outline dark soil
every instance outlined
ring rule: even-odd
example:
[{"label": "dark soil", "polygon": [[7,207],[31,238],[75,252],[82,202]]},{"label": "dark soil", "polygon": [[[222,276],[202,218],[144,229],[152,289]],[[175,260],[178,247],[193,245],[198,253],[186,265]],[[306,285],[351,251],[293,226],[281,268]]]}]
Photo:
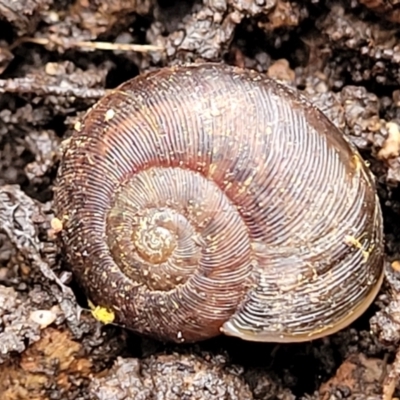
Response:
[{"label": "dark soil", "polygon": [[[400,396],[400,356],[397,352],[400,341],[400,191],[400,2],[393,0],[304,1],[264,0],[109,0],[0,0],[0,400],[109,399],[264,399],[324,399],[390,399]],[[112,325],[103,325],[94,319],[56,244],[52,192],[59,161],[61,142],[68,138],[85,111],[110,89],[144,71],[194,61],[216,61],[258,70],[301,90],[355,143],[375,174],[385,222],[387,276],[379,296],[369,310],[350,327],[330,337],[305,344],[280,345],[244,342],[233,338],[221,337],[194,345],[169,345],[149,340]]]}]

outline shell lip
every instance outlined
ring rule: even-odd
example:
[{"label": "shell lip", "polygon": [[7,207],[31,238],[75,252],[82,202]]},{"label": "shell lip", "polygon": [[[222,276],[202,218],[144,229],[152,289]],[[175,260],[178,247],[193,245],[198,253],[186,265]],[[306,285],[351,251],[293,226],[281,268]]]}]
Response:
[{"label": "shell lip", "polygon": [[327,325],[321,328],[309,331],[307,334],[303,332],[299,334],[293,333],[274,331],[258,331],[246,330],[239,327],[231,320],[224,323],[220,330],[224,335],[236,337],[246,341],[259,342],[284,343],[298,343],[307,342],[322,338],[333,334],[347,327],[357,319],[370,307],[380,290],[384,279],[384,269],[382,268],[381,275],[365,299],[341,319],[334,324]]}]

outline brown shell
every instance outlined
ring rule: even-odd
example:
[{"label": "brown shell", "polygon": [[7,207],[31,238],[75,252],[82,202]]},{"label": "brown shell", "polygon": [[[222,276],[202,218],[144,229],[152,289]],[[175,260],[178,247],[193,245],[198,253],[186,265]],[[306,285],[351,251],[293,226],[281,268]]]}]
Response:
[{"label": "brown shell", "polygon": [[370,305],[381,285],[383,267],[382,218],[372,175],[355,149],[325,116],[297,93],[256,72],[215,64],[200,64],[166,69],[145,74],[125,83],[104,98],[86,115],[80,131],[74,133],[61,163],[55,197],[58,216],[65,223],[61,236],[69,262],[92,302],[115,312],[115,322],[140,333],[164,340],[179,341],[201,340],[223,333],[248,340],[282,342],[311,340],[335,332],[352,322]]}]

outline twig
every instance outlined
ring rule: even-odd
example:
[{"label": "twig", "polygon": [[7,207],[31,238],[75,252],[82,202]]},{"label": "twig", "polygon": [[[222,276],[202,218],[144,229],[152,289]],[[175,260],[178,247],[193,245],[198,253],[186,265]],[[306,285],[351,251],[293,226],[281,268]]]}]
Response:
[{"label": "twig", "polygon": [[66,38],[65,39],[56,37],[46,38],[22,37],[12,44],[9,48],[11,50],[23,43],[32,43],[45,46],[54,44],[60,46],[64,49],[74,48],[78,48],[90,50],[98,50],[121,51],[129,51],[146,53],[152,51],[160,51],[164,48],[160,46],[119,43],[103,42],[97,41],[93,42],[89,41],[82,41]]},{"label": "twig", "polygon": [[25,78],[15,78],[13,79],[0,80],[0,93],[16,93],[20,94],[24,93],[26,94],[33,93],[37,95],[47,95],[72,96],[77,98],[90,99],[98,99],[106,94],[107,90],[101,88],[97,89],[82,87],[76,87],[72,86],[68,87],[64,87],[56,85],[46,85],[41,82],[36,82],[33,80]]}]

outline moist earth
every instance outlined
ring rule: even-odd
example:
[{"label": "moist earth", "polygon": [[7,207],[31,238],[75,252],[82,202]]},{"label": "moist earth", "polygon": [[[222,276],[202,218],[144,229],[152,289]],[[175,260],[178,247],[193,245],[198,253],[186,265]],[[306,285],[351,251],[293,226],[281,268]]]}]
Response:
[{"label": "moist earth", "polygon": [[[302,1],[266,0],[206,0],[202,1],[154,0],[0,0],[0,396],[2,400],[150,399],[327,400],[346,399],[389,400],[400,396],[400,223],[400,127],[400,2],[394,0]],[[330,337],[304,344],[282,344],[250,343],[223,336],[197,344],[174,345],[152,341],[112,325],[103,325],[92,316],[84,295],[64,262],[56,239],[58,226],[53,219],[52,193],[62,147],[85,112],[110,89],[140,73],[162,67],[197,61],[221,62],[257,70],[300,90],[333,121],[358,148],[375,175],[385,223],[386,278],[382,290],[369,310],[351,326]]]}]

